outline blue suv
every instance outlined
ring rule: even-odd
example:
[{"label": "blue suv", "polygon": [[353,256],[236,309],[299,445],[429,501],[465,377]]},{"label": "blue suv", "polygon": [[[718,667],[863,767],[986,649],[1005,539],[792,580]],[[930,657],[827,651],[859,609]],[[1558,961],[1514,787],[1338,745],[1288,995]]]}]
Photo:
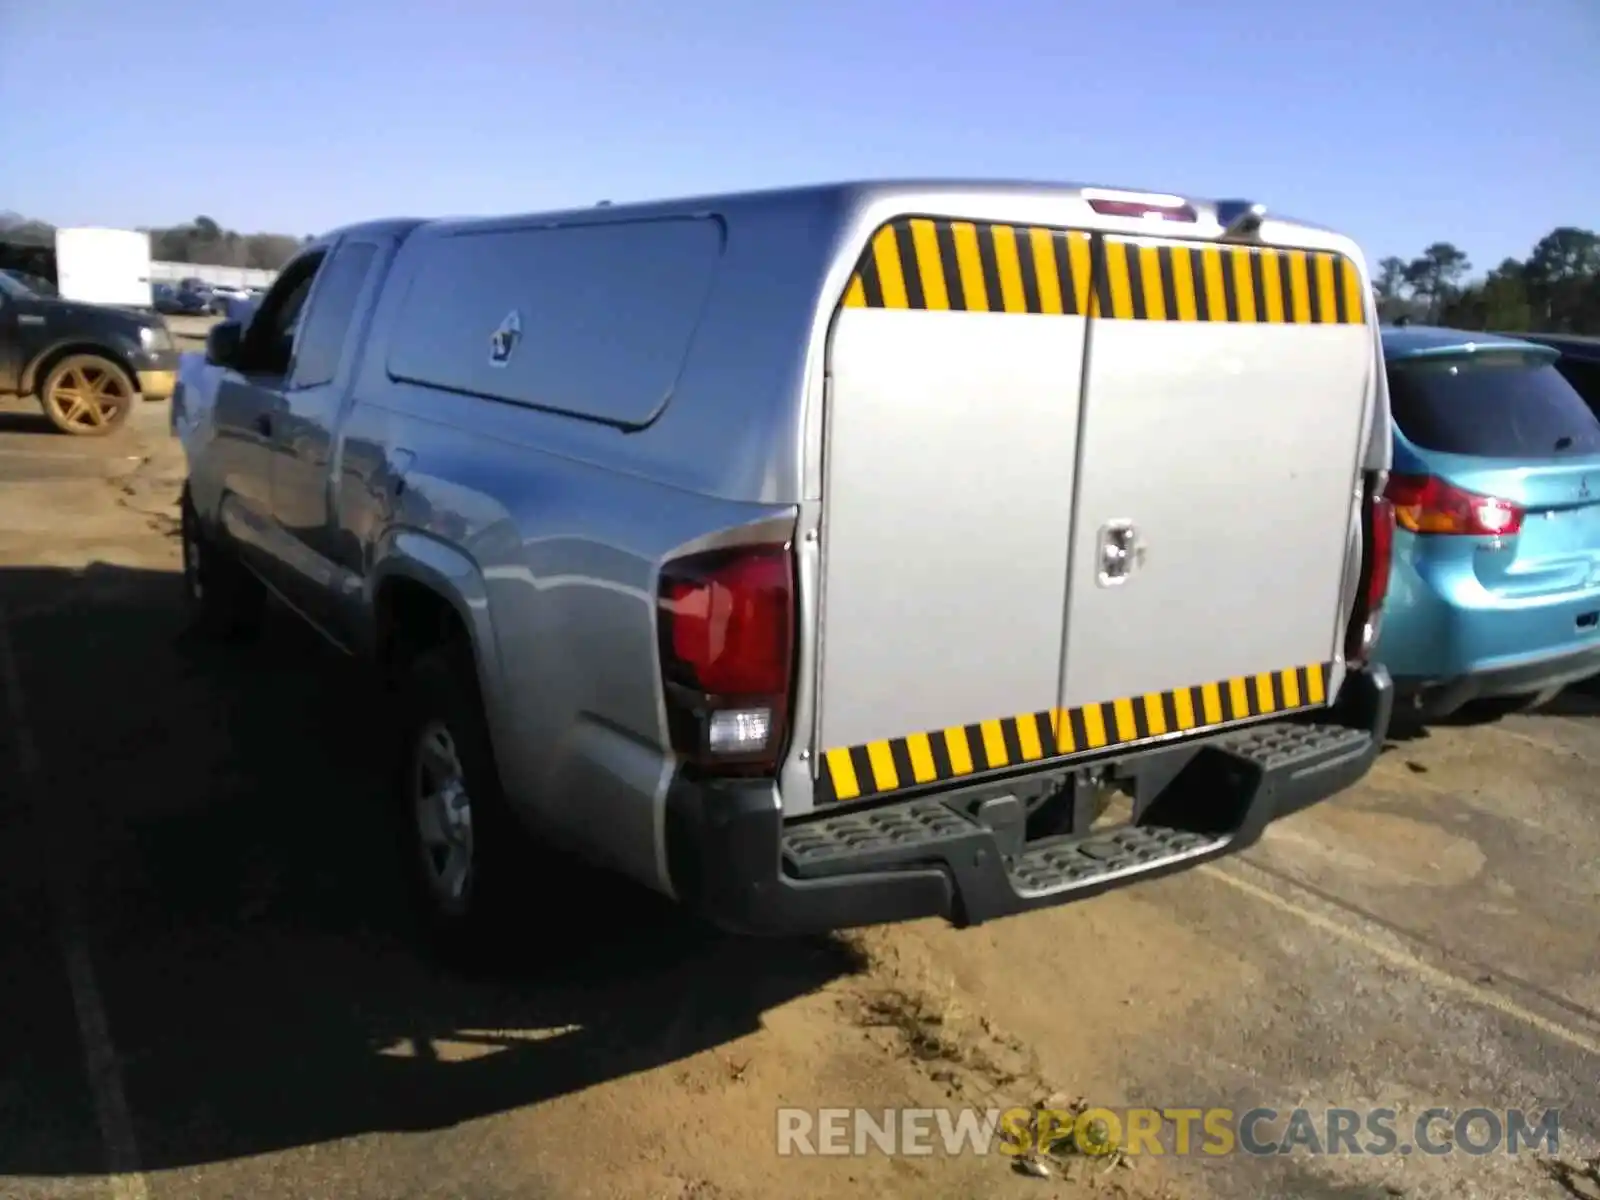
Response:
[{"label": "blue suv", "polygon": [[1565,685],[1600,672],[1600,420],[1555,367],[1556,350],[1516,338],[1426,327],[1395,327],[1381,331],[1394,425],[1393,469],[1386,493],[1394,507],[1395,527],[1390,583],[1377,655],[1391,670],[1399,695],[1410,698],[1425,719],[1443,717],[1480,698],[1533,708],[1553,698]]}]

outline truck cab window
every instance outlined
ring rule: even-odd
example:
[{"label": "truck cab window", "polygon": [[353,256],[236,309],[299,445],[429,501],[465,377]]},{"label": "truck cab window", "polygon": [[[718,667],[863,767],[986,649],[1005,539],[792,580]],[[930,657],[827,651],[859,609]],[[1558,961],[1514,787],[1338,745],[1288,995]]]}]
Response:
[{"label": "truck cab window", "polygon": [[338,372],[347,335],[354,318],[357,305],[378,248],[371,242],[347,242],[338,248],[322,271],[314,302],[308,307],[301,305],[291,337],[295,346],[293,387],[308,388],[332,382]]},{"label": "truck cab window", "polygon": [[249,375],[281,378],[287,375],[292,362],[300,315],[327,252],[320,251],[290,263],[275,283],[246,330],[239,359],[239,369]]}]

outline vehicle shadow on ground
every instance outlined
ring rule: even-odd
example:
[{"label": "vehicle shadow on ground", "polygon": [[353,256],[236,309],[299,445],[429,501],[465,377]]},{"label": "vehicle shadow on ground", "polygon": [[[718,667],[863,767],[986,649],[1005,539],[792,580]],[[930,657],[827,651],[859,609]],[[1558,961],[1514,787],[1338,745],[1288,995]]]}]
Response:
[{"label": "vehicle shadow on ground", "polygon": [[0,411],[0,433],[33,434],[47,435],[52,438],[60,438],[65,441],[42,412]]},{"label": "vehicle shadow on ground", "polygon": [[1423,720],[1412,707],[1397,704],[1393,713],[1382,750],[1385,753],[1393,751],[1408,743],[1425,739],[1430,736],[1430,722]]},{"label": "vehicle shadow on ground", "polygon": [[[1447,716],[1423,720],[1413,710],[1397,707],[1387,737],[1387,749],[1409,742],[1428,738],[1431,728],[1469,728],[1494,724],[1522,710],[1515,701],[1495,699],[1473,702]],[[1530,711],[1534,716],[1600,717],[1600,676],[1570,685],[1551,700]]]},{"label": "vehicle shadow on ground", "polygon": [[1568,687],[1538,712],[1564,716],[1600,716],[1600,679],[1592,678]]},{"label": "vehicle shadow on ground", "polygon": [[717,935],[645,890],[572,866],[542,890],[557,898],[510,934],[495,978],[469,978],[434,965],[411,936],[376,748],[383,744],[380,713],[364,676],[286,619],[274,622],[258,646],[218,649],[183,633],[176,575],[101,566],[84,571],[0,570],[0,592],[42,780],[31,820],[4,821],[7,795],[24,796],[13,729],[0,768],[0,836],[5,837],[0,913],[32,949],[0,954],[0,995],[33,996],[0,1019],[0,1175],[90,1175],[105,1168],[86,1098],[62,1081],[84,1079],[83,1050],[44,902],[73,880],[146,1170],[190,1166],[374,1132],[442,1129],[670,1063],[757,1030],[763,1012],[860,966],[839,941],[752,941]]}]

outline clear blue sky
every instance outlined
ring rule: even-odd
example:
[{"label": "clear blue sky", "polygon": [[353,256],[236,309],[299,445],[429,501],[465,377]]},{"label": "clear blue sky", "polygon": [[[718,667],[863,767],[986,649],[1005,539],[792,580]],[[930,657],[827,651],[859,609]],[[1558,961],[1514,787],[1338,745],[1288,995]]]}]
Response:
[{"label": "clear blue sky", "polygon": [[1479,270],[1528,247],[1557,223],[1600,228],[1600,0],[807,0],[428,0],[349,0],[180,3],[175,0],[0,0],[0,206],[61,224],[169,224],[203,213],[234,229],[310,233],[365,216],[512,211],[861,176],[953,175],[1049,178],[1262,200],[1273,209],[1340,227],[1358,237],[1370,256],[1413,255],[1432,239],[1456,241]]}]

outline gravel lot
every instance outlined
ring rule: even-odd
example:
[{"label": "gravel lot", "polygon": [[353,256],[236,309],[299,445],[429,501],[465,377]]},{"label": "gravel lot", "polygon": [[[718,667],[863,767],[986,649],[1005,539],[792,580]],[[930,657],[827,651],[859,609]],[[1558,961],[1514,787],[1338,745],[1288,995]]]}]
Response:
[{"label": "gravel lot", "polygon": [[[644,894],[574,868],[571,903],[529,915],[526,946],[509,947],[503,977],[471,980],[443,974],[416,953],[401,911],[372,747],[378,737],[363,680],[283,620],[259,647],[222,651],[186,639],[179,619],[174,501],[182,464],[155,403],[117,437],[91,443],[51,435],[31,414],[0,414],[0,784],[0,1194],[8,1198],[555,1197],[749,1198],[1086,1196],[1263,1198],[1600,1196],[1583,1163],[1597,1152],[1600,1057],[1600,703],[1568,696],[1547,714],[1441,729],[1396,743],[1362,787],[1279,826],[1249,856],[1077,905],[964,932],[926,924],[804,943],[745,943],[713,935]],[[1066,1177],[1023,1178],[1002,1158],[779,1158],[776,1108],[1030,1102],[1052,1094],[1102,1104],[1214,1107],[1563,1108],[1560,1158],[1506,1155],[1140,1158],[1127,1169],[1079,1160]]]}]

